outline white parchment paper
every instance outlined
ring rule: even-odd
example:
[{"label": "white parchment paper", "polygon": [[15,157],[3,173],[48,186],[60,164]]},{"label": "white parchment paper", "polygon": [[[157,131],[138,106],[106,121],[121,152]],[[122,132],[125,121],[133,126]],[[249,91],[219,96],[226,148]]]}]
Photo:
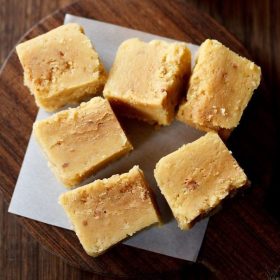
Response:
[{"label": "white parchment paper", "polygon": [[[117,173],[126,172],[135,164],[140,165],[156,195],[165,224],[160,227],[155,226],[140,232],[123,242],[128,245],[187,260],[195,261],[199,252],[207,225],[207,219],[200,222],[192,229],[188,231],[181,231],[178,227],[165,200],[160,193],[155,181],[153,173],[156,162],[163,156],[175,150],[183,144],[193,141],[201,136],[201,132],[176,121],[170,126],[156,129],[149,125],[133,120],[125,120],[124,128],[135,149],[131,153],[103,169],[87,181],[91,181],[98,178],[105,178]],[[32,133],[28,146],[9,209],[9,212],[52,225],[68,229],[72,228],[62,208],[57,202],[59,195],[67,190],[57,180],[47,166],[47,162]],[[64,23],[75,22],[81,24],[84,28],[87,36],[91,39],[107,70],[109,70],[113,62],[116,51],[121,42],[129,38],[137,37],[145,41],[156,39],[173,40],[158,36],[114,25],[70,15],[66,15]],[[50,114],[40,109],[36,120],[47,118]],[[199,46],[189,44],[193,57]]]}]

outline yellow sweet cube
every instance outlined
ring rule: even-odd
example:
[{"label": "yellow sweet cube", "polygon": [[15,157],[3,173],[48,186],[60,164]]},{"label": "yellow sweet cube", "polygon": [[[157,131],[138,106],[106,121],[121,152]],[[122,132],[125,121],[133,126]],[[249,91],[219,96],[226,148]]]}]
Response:
[{"label": "yellow sweet cube", "polygon": [[24,71],[24,83],[34,95],[37,105],[48,111],[53,111],[67,104],[75,104],[87,99],[97,94],[102,92],[107,76],[100,60],[90,41],[85,35],[81,26],[74,23],[71,23],[61,26],[35,38],[20,44],[16,47],[16,50]]},{"label": "yellow sweet cube", "polygon": [[205,215],[214,208],[226,197],[233,191],[246,185],[247,179],[245,174],[217,134],[209,131],[206,135],[191,143],[183,146],[176,151],[162,158],[157,164],[154,173],[157,183],[162,193],[165,197],[181,229],[189,229],[200,217]]},{"label": "yellow sweet cube", "polygon": [[134,38],[123,42],[119,48],[103,92],[104,96],[108,98],[113,107],[121,114],[153,123],[157,123],[161,125],[166,125],[170,124],[174,117],[175,111],[175,106],[178,104],[181,93],[182,87],[190,72],[191,62],[191,53],[185,43],[168,43],[164,41],[156,40],[146,43]]},{"label": "yellow sweet cube", "polygon": [[180,107],[178,113],[177,118],[181,121],[205,131],[215,131],[219,132],[230,131],[238,125],[244,110],[250,100],[255,89],[259,86],[261,75],[261,69],[252,62],[245,58],[238,55],[217,41],[208,39],[201,46],[198,53],[196,64],[190,79],[186,100]]},{"label": "yellow sweet cube", "polygon": [[34,132],[37,139],[48,159],[50,166],[58,178],[67,186],[72,186],[77,184],[111,161],[120,157],[130,151],[132,147],[113,112],[108,101],[100,97],[95,97],[86,103],[82,103],[79,107],[72,109],[62,111],[44,120],[35,122],[33,126]]},{"label": "yellow sweet cube", "polygon": [[138,166],[134,166],[128,173],[113,176],[108,179],[97,180],[92,183],[65,193],[60,196],[59,202],[63,207],[74,227],[74,229],[84,249],[89,255],[96,256],[102,253],[110,247],[129,236],[131,236],[138,231],[155,223],[159,223],[159,218],[150,188],[144,177],[143,173]]}]

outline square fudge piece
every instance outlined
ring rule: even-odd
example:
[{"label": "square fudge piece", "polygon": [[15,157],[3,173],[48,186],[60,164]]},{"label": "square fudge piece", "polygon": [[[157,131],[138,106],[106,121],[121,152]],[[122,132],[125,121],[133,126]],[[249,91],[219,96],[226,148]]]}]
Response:
[{"label": "square fudge piece", "polygon": [[175,106],[178,104],[184,80],[188,78],[190,72],[191,62],[191,53],[185,43],[168,43],[163,41],[155,40],[148,43],[143,42],[138,39],[129,39],[121,44],[119,48],[113,65],[103,92],[104,96],[108,98],[113,107],[119,112],[129,117],[134,117],[152,123],[157,123],[161,125],[168,125],[173,120],[175,112]]},{"label": "square fudge piece", "polygon": [[186,102],[180,106],[177,118],[182,121],[201,130],[208,131],[217,131],[218,133],[226,131],[230,131],[238,125],[243,112],[251,98],[254,90],[259,86],[261,74],[261,69],[252,62],[245,58],[241,57],[217,41],[208,39],[200,47],[194,69],[190,79]]},{"label": "square fudge piece", "polygon": [[227,196],[233,191],[247,184],[247,178],[245,174],[217,134],[209,131],[206,135],[191,143],[183,146],[176,151],[162,158],[157,164],[154,172],[156,180],[162,193],[165,197],[181,229],[189,229],[197,220],[219,204],[221,200]]},{"label": "square fudge piece", "polygon": [[84,34],[82,27],[75,23],[71,23],[59,27],[45,34],[20,44],[16,48],[21,63],[24,70],[24,83],[30,90],[32,94],[34,94],[37,105],[48,111],[53,111],[67,104],[75,104],[90,97],[102,92],[107,76],[96,52],[92,46],[90,41]]},{"label": "square fudge piece", "polygon": [[138,166],[134,166],[128,173],[113,176],[108,179],[97,180],[92,183],[65,193],[60,196],[59,203],[62,205],[73,225],[76,233],[85,251],[92,256],[96,256],[102,253],[110,247],[115,244],[138,231],[155,223],[159,223],[159,219],[150,188],[145,180],[143,173]]},{"label": "square fudge piece", "polygon": [[78,184],[85,178],[89,176],[109,162],[116,159],[130,151],[132,147],[113,112],[108,101],[100,97],[95,97],[86,103],[82,103],[79,107],[72,109],[62,111],[44,120],[35,122],[33,128],[36,137],[47,157],[50,165],[57,177],[67,186],[72,186]]}]

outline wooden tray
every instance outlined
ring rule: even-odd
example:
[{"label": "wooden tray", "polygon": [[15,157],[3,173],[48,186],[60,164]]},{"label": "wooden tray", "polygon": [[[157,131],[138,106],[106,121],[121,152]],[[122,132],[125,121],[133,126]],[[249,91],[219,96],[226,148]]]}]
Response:
[{"label": "wooden tray", "polygon": [[[196,264],[121,245],[116,246],[107,253],[95,259],[85,254],[73,232],[24,218],[18,217],[19,222],[44,246],[52,252],[62,257],[71,264],[101,275],[128,277],[142,276],[146,279],[158,277],[162,274],[174,277],[178,275],[222,278],[228,275],[232,279],[255,279],[265,277],[265,272],[279,262],[279,226],[269,213],[266,203],[268,201],[272,174],[271,160],[266,157],[268,151],[276,147],[276,143],[271,114],[267,110],[269,102],[263,86],[254,97],[243,117],[241,125],[234,131],[228,143],[235,156],[253,181],[253,187],[247,191],[245,196],[239,196],[224,205],[224,209],[210,220],[204,242]],[[207,38],[216,38],[242,55],[250,57],[238,40],[210,17],[201,13],[182,1],[104,0],[102,1],[80,1],[54,13],[34,26],[21,40],[25,40],[46,32],[62,24],[65,13],[91,18],[193,43],[199,44]],[[1,127],[0,148],[0,188],[6,201],[10,202],[37,111],[33,98],[23,84],[22,70],[16,54],[12,51],[2,69],[0,76],[0,123]]]}]

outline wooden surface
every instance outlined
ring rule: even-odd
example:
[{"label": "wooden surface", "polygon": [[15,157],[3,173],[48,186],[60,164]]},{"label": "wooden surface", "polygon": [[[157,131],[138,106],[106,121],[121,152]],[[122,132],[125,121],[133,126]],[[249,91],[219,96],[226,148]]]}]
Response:
[{"label": "wooden surface", "polygon": [[[236,34],[246,46],[256,62],[262,66],[264,79],[269,88],[265,91],[262,87],[253,99],[239,127],[233,134],[229,142],[230,147],[252,180],[254,186],[247,191],[244,196],[239,196],[226,204],[223,210],[211,219],[197,265],[153,254],[123,246],[118,246],[95,262],[84,255],[80,263],[85,266],[92,267],[101,274],[105,273],[134,276],[146,273],[145,278],[161,278],[159,272],[179,278],[183,276],[207,278],[232,279],[265,279],[276,274],[280,264],[279,209],[279,189],[276,174],[276,144],[279,139],[279,94],[280,68],[277,64],[280,60],[279,53],[279,4],[274,1],[259,1],[252,7],[249,1],[225,1],[218,5],[218,1],[189,1],[201,10],[210,14]],[[72,233],[43,225],[26,219],[18,218],[6,213],[7,205],[1,197],[0,204],[0,279],[63,279],[92,278],[92,274],[80,271],[66,264],[60,259],[46,252],[25,230],[28,229],[41,242],[47,244],[72,261],[76,260],[75,256],[80,253],[80,247]],[[184,40],[188,39],[198,43],[206,37],[210,36],[220,40],[241,53],[243,49],[233,37],[226,34],[224,30],[202,15],[198,16],[194,10],[182,1],[163,1],[120,1],[98,1],[93,3],[94,8],[89,8],[84,15],[134,28]],[[0,150],[0,187],[3,191],[3,196],[9,201],[22,161],[36,111],[33,100],[19,83],[22,79],[18,72],[18,61],[13,54],[1,77],[0,86],[0,123],[1,127]],[[0,1],[1,7],[0,14],[1,28],[0,39],[1,60],[28,25],[53,8],[68,1],[51,1],[54,6],[44,4],[40,5],[40,1],[8,1],[4,3]],[[30,36],[34,36],[39,32],[43,32],[62,21],[63,14],[59,13],[42,24]],[[84,13],[77,4],[71,11],[77,14]],[[63,237],[70,242],[66,247],[59,240]],[[24,225],[24,229],[19,226],[16,221]],[[126,267],[126,263],[131,263],[130,268]],[[67,251],[72,247],[75,251]]]}]

